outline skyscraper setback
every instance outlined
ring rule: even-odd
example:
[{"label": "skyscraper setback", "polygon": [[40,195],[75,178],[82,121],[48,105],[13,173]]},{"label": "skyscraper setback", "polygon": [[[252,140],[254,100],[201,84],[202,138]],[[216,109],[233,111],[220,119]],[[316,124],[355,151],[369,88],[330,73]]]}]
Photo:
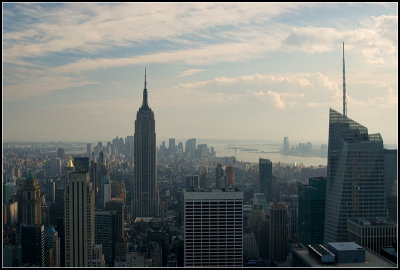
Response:
[{"label": "skyscraper setback", "polygon": [[158,200],[156,166],[156,139],[154,113],[148,105],[148,95],[146,85],[146,71],[145,74],[145,79],[142,104],[137,113],[137,117],[135,122],[134,145],[134,169],[133,200],[132,209],[134,217],[154,217],[158,216]]}]

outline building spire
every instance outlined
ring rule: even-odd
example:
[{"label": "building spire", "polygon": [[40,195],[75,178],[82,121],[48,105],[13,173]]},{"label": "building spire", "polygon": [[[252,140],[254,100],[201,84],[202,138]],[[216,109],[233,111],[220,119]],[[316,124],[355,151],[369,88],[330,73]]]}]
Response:
[{"label": "building spire", "polygon": [[346,95],[346,91],[345,74],[345,67],[344,50],[344,41],[343,44],[343,115],[346,116],[347,116],[347,106]]},{"label": "building spire", "polygon": [[148,107],[147,92],[147,88],[146,73],[146,66],[145,68],[145,79],[144,84],[143,99],[142,107]]}]

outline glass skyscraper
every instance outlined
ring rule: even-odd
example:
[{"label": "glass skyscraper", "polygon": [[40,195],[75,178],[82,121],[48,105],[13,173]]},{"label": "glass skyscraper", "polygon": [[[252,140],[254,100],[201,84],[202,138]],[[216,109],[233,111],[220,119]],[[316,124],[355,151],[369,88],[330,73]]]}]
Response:
[{"label": "glass skyscraper", "polygon": [[298,188],[299,201],[298,210],[298,242],[304,245],[315,244],[322,244],[324,239],[325,206],[326,194],[326,177],[313,177],[309,179],[309,185],[300,185]]},{"label": "glass skyscraper", "polygon": [[384,166],[383,141],[380,134],[368,134],[368,129],[356,122],[330,108],[329,127],[328,158],[326,193],[326,207],[324,240],[327,242],[334,242],[347,241],[347,222],[349,218],[364,217],[386,217],[386,208],[384,178]]}]

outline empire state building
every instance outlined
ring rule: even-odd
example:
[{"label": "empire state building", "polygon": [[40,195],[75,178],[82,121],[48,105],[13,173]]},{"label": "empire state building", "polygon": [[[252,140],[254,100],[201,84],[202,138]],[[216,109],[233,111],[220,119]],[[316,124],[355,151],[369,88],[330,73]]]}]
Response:
[{"label": "empire state building", "polygon": [[145,79],[142,105],[137,112],[137,117],[135,122],[134,145],[134,174],[132,210],[133,217],[158,217],[158,204],[159,206],[156,168],[156,139],[154,113],[148,105],[148,94],[146,86],[146,71],[145,73]]}]

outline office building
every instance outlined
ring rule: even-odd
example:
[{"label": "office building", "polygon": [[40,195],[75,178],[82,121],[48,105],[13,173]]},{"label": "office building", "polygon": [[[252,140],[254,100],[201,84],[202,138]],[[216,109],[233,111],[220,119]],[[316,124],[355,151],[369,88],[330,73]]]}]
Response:
[{"label": "office building", "polygon": [[322,244],[324,240],[325,207],[326,193],[326,177],[313,177],[309,179],[309,185],[301,185],[298,187],[299,201],[298,212],[299,210],[298,221],[298,243],[302,243],[305,247],[310,244]]},{"label": "office building", "polygon": [[31,266],[41,267],[45,267],[46,263],[45,262],[45,246],[44,229],[44,225],[36,224],[25,224],[21,226],[21,234],[22,256],[22,263]]},{"label": "office building", "polygon": [[159,205],[158,198],[156,159],[156,138],[154,114],[148,104],[148,94],[146,86],[146,72],[145,75],[145,80],[142,105],[137,112],[137,117],[135,121],[134,146],[134,166],[135,176],[134,174],[132,209],[133,213],[133,217],[156,217],[159,215],[158,206]]},{"label": "office building", "polygon": [[222,167],[222,164],[217,164],[216,171],[216,183],[215,187],[218,189],[223,189],[227,187],[226,184],[226,178],[224,176],[224,171]]},{"label": "office building", "polygon": [[23,196],[22,201],[22,224],[41,224],[41,203],[40,186],[37,178],[33,174],[29,174],[27,178],[24,182],[24,185],[22,193]]},{"label": "office building", "polygon": [[259,158],[259,178],[260,192],[265,194],[266,199],[267,203],[272,201],[272,162],[268,159]]},{"label": "office building", "polygon": [[347,241],[347,219],[357,217],[385,217],[387,211],[386,207],[385,192],[383,141],[380,134],[368,134],[368,129],[356,122],[330,108],[329,126],[328,159],[326,193],[326,206],[324,239],[326,242]]},{"label": "office building", "polygon": [[269,238],[270,242],[269,251],[269,255],[272,265],[283,262],[285,261],[288,254],[288,229],[287,206],[282,203],[273,203],[270,209],[270,229]]},{"label": "office building", "polygon": [[187,175],[189,176],[185,176],[185,187],[186,189],[195,188],[199,188],[200,183],[198,175]]},{"label": "office building", "polygon": [[233,187],[235,183],[234,182],[234,166],[226,166],[225,169],[226,174],[226,178],[227,186],[229,187]]},{"label": "office building", "polygon": [[95,244],[101,244],[105,262],[107,266],[114,266],[115,256],[115,246],[117,242],[121,237],[121,233],[118,230],[120,229],[118,225],[118,216],[116,211],[95,211]]},{"label": "office building", "polygon": [[289,153],[289,141],[288,137],[284,137],[283,149],[283,153],[284,155],[288,155]]},{"label": "office building", "polygon": [[89,157],[74,157],[74,162],[75,172],[89,173],[90,172],[89,167]]},{"label": "office building", "polygon": [[46,266],[49,267],[60,267],[60,239],[58,235],[58,233],[54,228],[53,226],[48,226],[44,232],[45,236],[45,242],[46,262]]},{"label": "office building", "polygon": [[185,153],[187,157],[194,157],[196,149],[196,140],[195,138],[191,138],[190,140],[189,138],[185,144]]},{"label": "office building", "polygon": [[239,192],[215,190],[200,190],[192,192],[184,191],[184,267],[241,267],[243,259],[243,216],[242,212],[243,204],[243,193]]},{"label": "office building", "polygon": [[354,218],[348,220],[348,235],[349,241],[352,241],[365,248],[367,248],[379,254],[380,254],[382,248],[387,246],[391,246],[393,242],[397,239],[397,224],[396,222],[386,218]]},{"label": "office building", "polygon": [[91,267],[92,263],[93,247],[95,243],[95,222],[94,199],[94,192],[89,179],[89,173],[71,172],[69,174],[70,181],[65,192],[64,222],[65,220],[65,267]]}]

